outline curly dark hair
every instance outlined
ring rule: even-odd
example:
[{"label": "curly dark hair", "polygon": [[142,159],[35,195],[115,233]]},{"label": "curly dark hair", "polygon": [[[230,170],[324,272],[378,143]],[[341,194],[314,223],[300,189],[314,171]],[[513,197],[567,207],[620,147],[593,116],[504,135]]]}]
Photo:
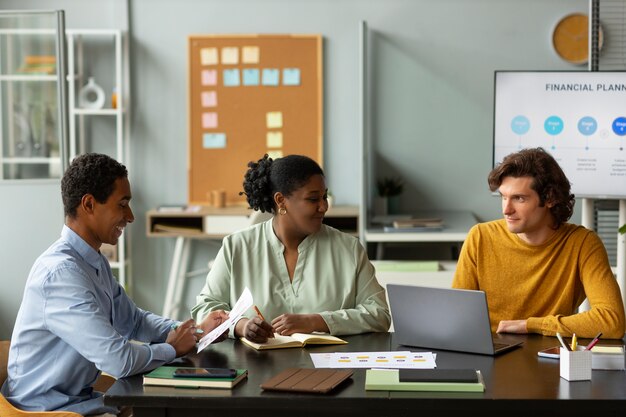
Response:
[{"label": "curly dark hair", "polygon": [[492,192],[497,190],[505,177],[533,177],[531,188],[538,193],[540,200],[540,206],[544,206],[547,201],[555,203],[550,209],[555,221],[555,230],[572,216],[575,202],[575,195],[570,193],[571,188],[570,183],[562,169],[554,158],[542,147],[525,149],[508,155],[490,173],[488,177],[489,188]]},{"label": "curly dark hair", "polygon": [[275,213],[274,193],[279,192],[286,196],[290,196],[293,192],[303,186],[313,176],[318,174],[324,176],[323,170],[315,161],[305,155],[290,155],[273,160],[267,154],[256,162],[251,161],[247,164],[249,168],[244,177],[243,187],[244,191],[238,194],[245,194],[250,208],[264,212]]},{"label": "curly dark hair", "polygon": [[90,193],[100,203],[105,203],[114,190],[115,182],[118,178],[128,178],[128,173],[126,167],[107,155],[95,153],[86,153],[78,156],[73,160],[63,176],[61,183],[61,191],[65,215],[71,218],[75,218],[77,214],[77,209],[83,196]]}]

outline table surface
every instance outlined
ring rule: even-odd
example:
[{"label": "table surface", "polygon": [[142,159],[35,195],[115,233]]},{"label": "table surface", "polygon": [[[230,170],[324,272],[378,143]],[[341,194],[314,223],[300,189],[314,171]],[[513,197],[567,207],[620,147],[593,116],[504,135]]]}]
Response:
[{"label": "table surface", "polygon": [[[205,389],[188,389],[165,387],[143,386],[141,375],[118,380],[105,395],[105,403],[112,405],[129,405],[134,407],[135,416],[182,415],[186,416],[207,415],[218,416],[225,412],[229,415],[292,415],[297,408],[297,416],[314,415],[415,416],[415,409],[442,415],[472,411],[513,415],[588,415],[600,413],[619,414],[626,412],[626,372],[593,370],[591,381],[569,382],[559,377],[559,360],[537,357],[537,351],[557,344],[556,338],[536,335],[514,336],[524,340],[522,347],[495,357],[402,346],[395,344],[393,333],[372,333],[363,335],[343,337],[349,344],[257,351],[231,339],[209,347],[198,355],[194,354],[176,361],[179,365],[192,366],[244,368],[249,370],[249,377],[231,390]],[[364,391],[365,369],[355,369],[351,380],[326,395],[265,392],[258,385],[288,367],[313,368],[310,353],[350,351],[386,351],[391,350],[432,351],[437,352],[437,367],[442,368],[478,368],[484,376],[486,389],[484,393]],[[602,344],[623,344],[622,340],[606,341]]]}]

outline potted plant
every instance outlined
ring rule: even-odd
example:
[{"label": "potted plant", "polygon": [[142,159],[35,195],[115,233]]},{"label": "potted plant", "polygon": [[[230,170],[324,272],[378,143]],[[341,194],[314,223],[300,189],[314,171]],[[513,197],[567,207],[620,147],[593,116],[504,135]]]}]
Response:
[{"label": "potted plant", "polygon": [[380,178],[377,182],[377,188],[379,197],[385,201],[381,205],[379,210],[384,211],[383,215],[390,214],[397,214],[399,201],[398,196],[403,192],[404,186],[404,182],[400,177],[396,176],[394,177],[386,177]]}]

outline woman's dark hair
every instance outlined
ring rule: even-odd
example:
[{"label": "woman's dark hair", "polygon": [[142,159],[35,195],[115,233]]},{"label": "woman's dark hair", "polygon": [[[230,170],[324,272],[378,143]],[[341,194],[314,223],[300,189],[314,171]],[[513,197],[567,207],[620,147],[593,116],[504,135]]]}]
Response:
[{"label": "woman's dark hair", "polygon": [[575,195],[570,193],[571,188],[570,183],[557,161],[541,147],[525,149],[518,152],[507,155],[500,164],[491,171],[488,177],[488,183],[491,191],[497,191],[505,177],[533,177],[531,188],[540,196],[540,206],[544,206],[548,200],[554,204],[550,209],[555,221],[555,229],[568,220],[572,215],[575,202]]},{"label": "woman's dark hair", "polygon": [[279,192],[286,196],[290,196],[293,192],[306,184],[311,177],[318,174],[324,176],[322,169],[316,162],[307,156],[299,155],[290,155],[273,160],[266,153],[263,158],[256,162],[252,161],[247,164],[249,168],[244,176],[243,191],[240,195],[245,194],[250,208],[264,212],[275,213],[275,205],[273,197],[275,193]]},{"label": "woman's dark hair", "polygon": [[65,215],[72,218],[76,217],[77,212],[77,208],[80,203],[83,196],[90,193],[100,203],[105,203],[114,190],[115,182],[118,178],[127,178],[128,174],[126,167],[107,155],[92,153],[86,153],[78,156],[73,160],[63,176],[61,183],[61,189]]}]

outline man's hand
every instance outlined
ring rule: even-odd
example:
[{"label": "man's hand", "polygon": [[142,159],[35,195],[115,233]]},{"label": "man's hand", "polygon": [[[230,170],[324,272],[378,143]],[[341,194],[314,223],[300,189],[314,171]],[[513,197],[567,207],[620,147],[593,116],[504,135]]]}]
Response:
[{"label": "man's hand", "polygon": [[[223,310],[217,310],[210,312],[200,324],[198,327],[203,330],[203,333],[199,335],[199,339],[200,338],[207,334],[217,327],[221,324],[228,319],[228,313]],[[217,338],[214,342],[220,342],[228,338],[228,328],[224,333]]]},{"label": "man's hand", "polygon": [[526,334],[528,333],[526,324],[526,320],[504,320],[499,323],[496,333],[509,333]]},{"label": "man's hand", "polygon": [[180,324],[176,329],[169,332],[165,342],[173,346],[176,352],[176,357],[183,356],[191,351],[196,346],[196,329],[195,322],[192,318]]},{"label": "man's hand", "polygon": [[329,332],[328,326],[319,314],[282,314],[274,319],[272,322],[272,326],[277,333],[281,335],[290,335],[294,333],[311,333],[316,331],[325,332]]}]

